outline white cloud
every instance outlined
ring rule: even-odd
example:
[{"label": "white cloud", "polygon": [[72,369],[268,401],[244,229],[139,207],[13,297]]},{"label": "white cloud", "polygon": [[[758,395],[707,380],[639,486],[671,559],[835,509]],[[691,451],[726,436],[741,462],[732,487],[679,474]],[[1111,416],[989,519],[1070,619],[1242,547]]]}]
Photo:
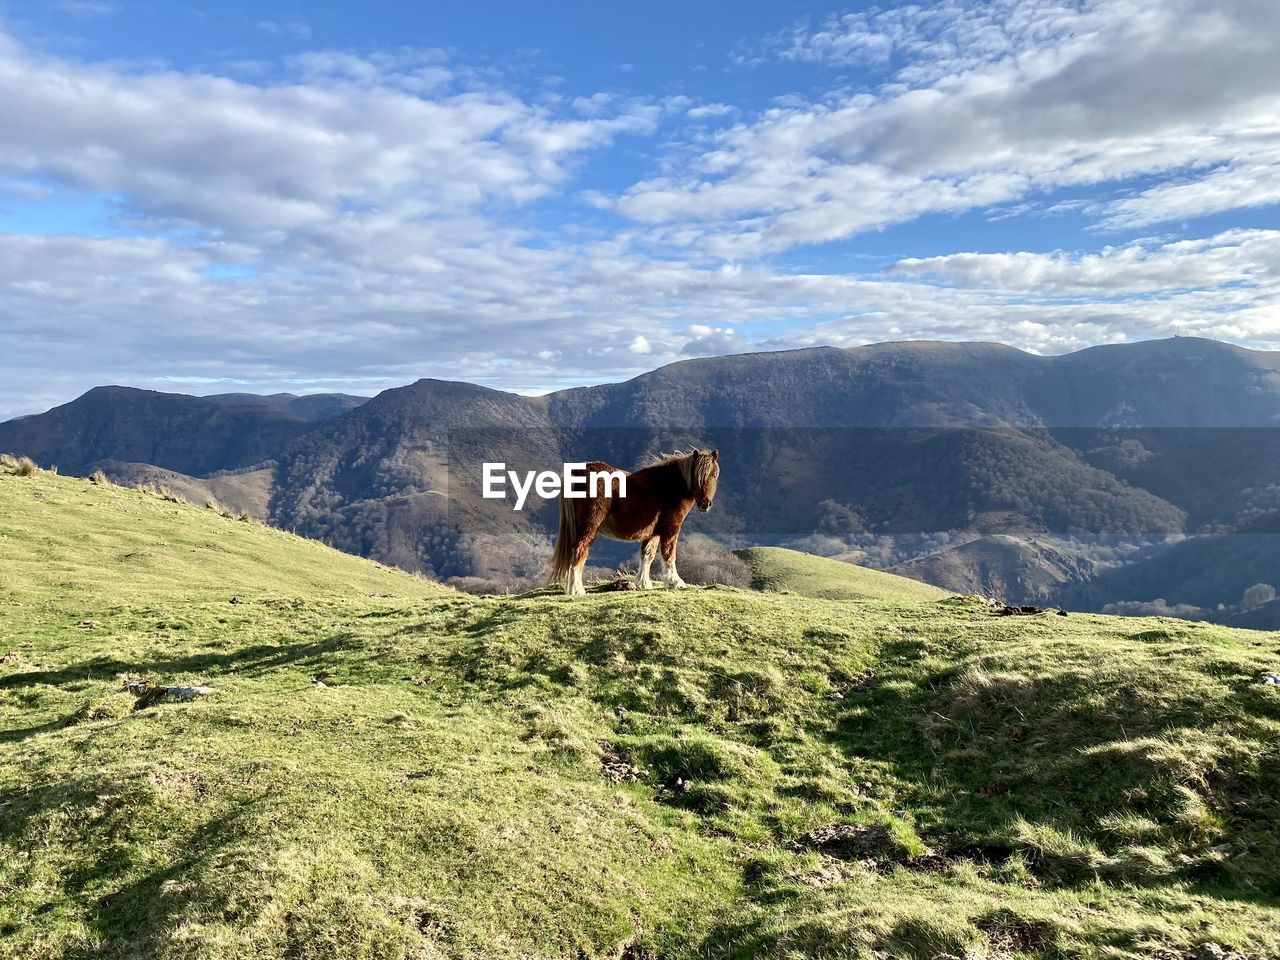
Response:
[{"label": "white cloud", "polygon": [[793,38],[784,55],[813,60],[892,62],[893,70],[875,92],[843,93],[822,101],[782,105],[719,133],[712,148],[701,153],[687,175],[638,182],[617,207],[671,244],[691,244],[719,256],[741,257],[842,238],[919,217],[1004,204],[1060,188],[1124,182],[1139,175],[1182,175],[1185,184],[1158,187],[1099,211],[1114,224],[1135,225],[1280,200],[1275,185],[1280,162],[1280,5],[1268,0],[1230,0],[1208,5],[1192,0],[1092,0],[1080,3],[1016,0],[974,5],[945,0],[940,4],[841,18]]},{"label": "white cloud", "polygon": [[1280,113],[1268,130],[1255,130],[1254,135],[1259,142],[1258,149],[1241,149],[1234,159],[1207,172],[1195,171],[1186,177],[1147,188],[1134,196],[1111,203],[1105,209],[1105,224],[1114,228],[1137,227],[1235,210],[1263,207],[1280,203]]},{"label": "white cloud", "polygon": [[633,354],[642,355],[646,355],[652,352],[652,346],[648,339],[642,335],[636,335],[633,339],[628,347],[628,351]]},{"label": "white cloud", "polygon": [[731,105],[723,103],[710,103],[696,106],[689,109],[686,114],[692,119],[698,120],[721,117],[735,112],[736,108]]},{"label": "white cloud", "polygon": [[687,332],[689,336],[681,348],[681,354],[692,356],[710,356],[745,352],[749,348],[746,339],[735,330],[729,327],[714,327],[703,325],[692,325]]},{"label": "white cloud", "polygon": [[1105,18],[1104,4],[1094,0],[1067,2],[1060,0],[986,0],[979,2],[940,0],[934,3],[874,9],[829,17],[816,29],[799,28],[775,41],[784,59],[845,65],[896,63],[896,80],[917,83],[952,75],[985,63],[994,63],[1027,49],[1062,42],[1084,29],[1096,28]]},{"label": "white cloud", "polygon": [[568,164],[583,151],[606,144],[617,134],[649,129],[657,109],[630,103],[610,115],[588,118],[551,116],[546,110],[499,91],[462,92],[425,97],[401,88],[400,80],[420,80],[424,66],[438,73],[440,66],[324,53],[297,58],[309,82],[259,86],[214,76],[168,72],[136,74],[29,55],[13,44],[0,41],[0,98],[5,134],[0,143],[0,173],[45,177],[78,189],[124,196],[135,214],[263,235],[331,223],[354,208],[376,208],[400,219],[453,215],[490,200],[518,204],[543,196],[566,177]]},{"label": "white cloud", "polygon": [[1245,230],[1228,232],[1206,239],[1172,242],[1157,246],[1141,242],[1092,254],[1056,252],[1051,254],[1022,252],[987,254],[960,253],[928,258],[908,258],[895,263],[890,271],[899,275],[932,279],[965,287],[994,289],[1044,297],[1071,296],[1142,296],[1157,291],[1203,290],[1243,283],[1271,288],[1280,283],[1280,231]]}]

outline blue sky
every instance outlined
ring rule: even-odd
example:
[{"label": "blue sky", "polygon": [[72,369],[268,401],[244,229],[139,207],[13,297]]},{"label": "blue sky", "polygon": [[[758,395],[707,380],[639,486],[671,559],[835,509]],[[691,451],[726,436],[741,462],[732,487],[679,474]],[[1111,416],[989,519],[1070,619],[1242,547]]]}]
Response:
[{"label": "blue sky", "polygon": [[1042,353],[1177,334],[1211,336],[1262,349],[1280,349],[1280,6],[1268,0],[1004,0],[895,6],[752,3],[145,3],[126,0],[0,1],[0,418],[34,411],[109,382],[188,392],[341,390],[368,393],[430,375],[531,392],[624,377],[688,356],[899,339],[997,340]]}]

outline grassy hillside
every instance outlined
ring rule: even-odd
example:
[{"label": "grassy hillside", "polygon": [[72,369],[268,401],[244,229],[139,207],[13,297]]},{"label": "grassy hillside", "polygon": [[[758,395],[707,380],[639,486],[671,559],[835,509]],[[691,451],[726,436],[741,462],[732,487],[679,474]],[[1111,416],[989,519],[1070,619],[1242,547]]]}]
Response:
[{"label": "grassy hillside", "polygon": [[783,591],[807,597],[832,599],[907,600],[938,600],[948,597],[951,593],[925,583],[848,563],[783,548],[757,547],[736,551],[751,567],[753,589],[775,592]]},{"label": "grassy hillside", "polygon": [[266,526],[220,516],[217,512],[111,485],[104,488],[87,481],[40,472],[28,477],[8,475],[0,468],[0,607],[71,609],[178,598],[225,600],[231,596],[352,596],[388,594],[409,598],[439,595],[443,587]]},{"label": "grassy hillside", "polygon": [[[0,957],[325,958],[1087,957],[1116,958],[1274,957],[1280,949],[1280,763],[1280,689],[1255,682],[1280,661],[1280,637],[1169,621],[1092,617],[994,617],[979,603],[924,598],[835,600],[727,589],[477,599],[445,591],[260,527],[134,493],[44,475],[0,478],[0,654]],[[143,677],[157,684],[208,683],[208,697],[148,705],[120,687]]]}]

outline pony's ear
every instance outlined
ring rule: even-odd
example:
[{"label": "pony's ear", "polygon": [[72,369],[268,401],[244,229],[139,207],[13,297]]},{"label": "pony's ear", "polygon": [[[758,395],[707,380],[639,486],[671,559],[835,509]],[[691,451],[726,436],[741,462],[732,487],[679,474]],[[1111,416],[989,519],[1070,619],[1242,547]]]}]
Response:
[{"label": "pony's ear", "polygon": [[692,456],[695,458],[699,456],[700,455],[700,451],[697,447],[692,450]]},{"label": "pony's ear", "polygon": [[712,450],[711,455],[713,462],[718,462],[718,448]]}]

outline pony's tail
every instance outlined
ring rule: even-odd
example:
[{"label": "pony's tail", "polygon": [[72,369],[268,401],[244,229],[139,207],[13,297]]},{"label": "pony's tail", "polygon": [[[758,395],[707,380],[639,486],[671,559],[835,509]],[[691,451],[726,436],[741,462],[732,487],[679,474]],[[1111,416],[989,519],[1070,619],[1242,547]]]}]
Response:
[{"label": "pony's tail", "polygon": [[548,576],[551,583],[563,586],[567,584],[572,571],[577,535],[577,523],[576,512],[569,499],[562,496],[560,502],[560,513],[559,528]]}]

